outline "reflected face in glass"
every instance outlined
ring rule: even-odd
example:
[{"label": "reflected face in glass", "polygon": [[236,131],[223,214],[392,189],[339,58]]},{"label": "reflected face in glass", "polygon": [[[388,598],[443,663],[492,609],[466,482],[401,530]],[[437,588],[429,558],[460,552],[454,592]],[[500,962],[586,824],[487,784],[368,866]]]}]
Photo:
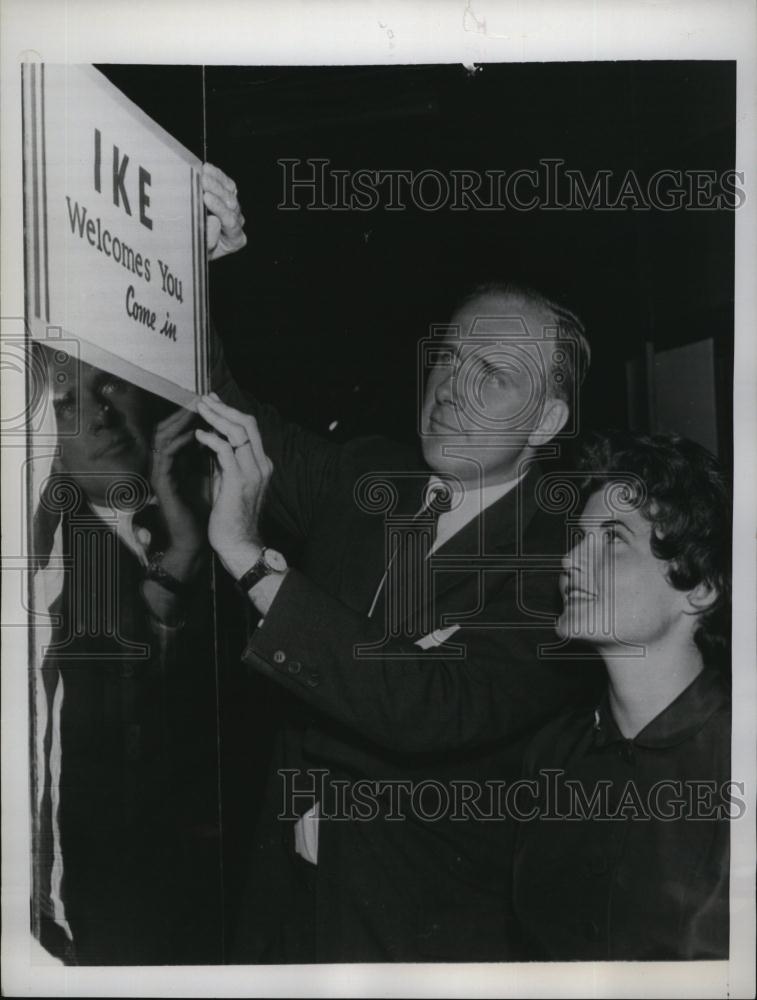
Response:
[{"label": "reflected face in glass", "polygon": [[102,370],[69,357],[65,362],[56,361],[53,370],[53,403],[60,440],[61,463],[65,471],[78,480],[92,500],[102,499],[112,484],[123,474],[138,474],[146,477],[149,470],[149,396],[139,388]]},{"label": "reflected face in glass", "polygon": [[560,636],[580,639],[607,650],[624,643],[650,645],[662,642],[690,619],[686,593],[673,587],[667,578],[668,563],[656,557],[651,548],[652,523],[638,510],[619,510],[609,500],[611,490],[602,490],[591,495],[581,516],[576,544],[564,558],[561,585],[564,607],[556,628]]}]

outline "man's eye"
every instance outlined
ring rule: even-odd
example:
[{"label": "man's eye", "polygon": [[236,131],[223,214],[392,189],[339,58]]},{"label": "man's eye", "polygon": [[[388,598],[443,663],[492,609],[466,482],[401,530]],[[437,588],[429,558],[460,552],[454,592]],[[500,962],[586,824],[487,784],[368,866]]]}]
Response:
[{"label": "man's eye", "polygon": [[428,364],[431,368],[442,367],[450,367],[454,366],[456,360],[454,352],[448,349],[441,348],[429,352],[427,360]]},{"label": "man's eye", "polygon": [[102,384],[100,390],[101,394],[110,395],[117,391],[122,387],[123,383],[120,379],[114,377],[106,380]]},{"label": "man's eye", "polygon": [[500,371],[489,369],[484,373],[483,380],[485,384],[495,386],[505,386],[508,382],[508,378],[506,374]]},{"label": "man's eye", "polygon": [[603,529],[602,537],[603,535],[603,541],[608,543],[612,543],[623,540],[621,535],[613,528]]}]

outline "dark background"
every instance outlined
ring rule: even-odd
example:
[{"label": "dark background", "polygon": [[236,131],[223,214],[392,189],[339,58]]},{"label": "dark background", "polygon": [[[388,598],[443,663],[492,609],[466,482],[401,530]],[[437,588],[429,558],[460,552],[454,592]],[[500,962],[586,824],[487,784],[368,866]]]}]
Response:
[{"label": "dark background", "polygon": [[613,170],[616,185],[631,167],[643,178],[660,168],[730,170],[735,164],[735,64],[731,62],[626,62],[486,65],[473,75],[460,66],[208,67],[100,66],[115,84],[197,155],[217,164],[238,183],[249,242],[244,252],[211,265],[211,309],[238,381],[301,422],[325,433],[336,419],[335,438],[380,431],[405,440],[413,439],[416,423],[416,345],[434,323],[444,323],[463,288],[486,277],[515,275],[559,293],[585,318],[595,357],[582,400],[581,427],[628,424],[625,361],[644,358],[647,341],[658,350],[710,337],[715,339],[718,437],[721,459],[730,458],[733,319],[734,211],[437,211],[280,211],[284,173],[276,161],[282,157],[329,158],[331,168],[477,170],[537,168],[539,159],[555,156],[590,179],[597,170]]},{"label": "dark background", "polygon": [[[487,278],[515,276],[559,294],[584,317],[593,347],[593,365],[582,396],[581,428],[646,422],[644,406],[633,411],[627,398],[626,362],[637,361],[643,383],[648,344],[658,351],[708,338],[714,340],[718,442],[721,458],[730,458],[733,321],[734,212],[730,211],[420,211],[280,211],[284,183],[280,158],[327,158],[333,169],[535,170],[541,158],[560,158],[590,179],[598,170],[611,170],[617,183],[632,168],[642,179],[659,169],[732,169],[735,161],[735,63],[631,63],[489,65],[472,75],[460,66],[302,68],[100,66],[112,82],[193,152],[221,167],[238,185],[249,241],[246,250],[210,265],[211,313],[237,381],[299,422],[338,439],[378,431],[409,442],[415,438],[417,399],[417,344],[433,324],[445,323],[464,288]],[[217,576],[217,663],[221,725],[223,874],[222,881],[227,928],[233,927],[261,785],[268,773],[266,758],[277,713],[274,694],[236,668],[247,625],[235,618],[239,601],[226,574]],[[212,906],[200,904],[197,920],[211,924]]]}]

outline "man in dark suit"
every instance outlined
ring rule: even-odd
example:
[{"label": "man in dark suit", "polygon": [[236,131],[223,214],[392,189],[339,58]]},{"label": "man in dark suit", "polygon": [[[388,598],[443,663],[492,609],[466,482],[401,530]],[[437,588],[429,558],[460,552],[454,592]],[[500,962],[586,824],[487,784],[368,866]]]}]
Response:
[{"label": "man in dark suit", "polygon": [[[221,561],[263,617],[242,658],[250,672],[270,678],[280,691],[282,726],[267,816],[255,843],[247,906],[236,940],[239,961],[505,960],[519,957],[507,913],[510,828],[498,796],[504,783],[516,778],[522,742],[545,720],[592,687],[593,676],[540,656],[539,645],[554,643],[552,628],[559,605],[556,576],[567,541],[563,520],[538,500],[545,481],[535,457],[565,428],[589,352],[580,322],[572,313],[532,289],[500,284],[479,289],[459,306],[446,337],[430,345],[430,370],[420,412],[422,459],[378,438],[337,446],[284,423],[269,406],[253,404],[254,417],[211,396],[203,399],[198,411],[213,429],[196,434],[217,455],[218,481],[208,536]],[[289,569],[282,554],[263,545],[271,536],[262,516],[301,548],[298,569]]]}]

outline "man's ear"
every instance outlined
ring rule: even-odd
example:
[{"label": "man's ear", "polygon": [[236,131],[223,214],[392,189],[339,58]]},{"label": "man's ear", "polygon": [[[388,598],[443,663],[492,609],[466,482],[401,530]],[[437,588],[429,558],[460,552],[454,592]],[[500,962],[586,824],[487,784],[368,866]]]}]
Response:
[{"label": "man's ear", "polygon": [[547,398],[544,405],[538,425],[529,435],[528,444],[533,447],[546,444],[564,427],[568,419],[569,413],[568,405],[564,400],[556,398]]},{"label": "man's ear", "polygon": [[700,614],[707,611],[715,602],[718,597],[718,590],[705,581],[702,581],[686,594],[686,601],[690,609],[687,613],[692,614]]}]

